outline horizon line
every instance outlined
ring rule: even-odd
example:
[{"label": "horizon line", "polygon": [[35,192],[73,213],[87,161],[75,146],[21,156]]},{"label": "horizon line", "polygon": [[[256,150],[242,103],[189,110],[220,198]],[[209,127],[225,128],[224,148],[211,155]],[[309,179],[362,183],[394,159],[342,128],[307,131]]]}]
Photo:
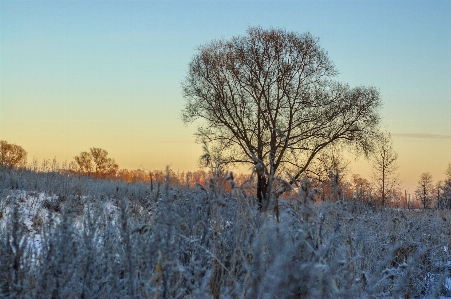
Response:
[{"label": "horizon line", "polygon": [[447,139],[451,139],[451,135],[436,134],[426,133],[394,133],[391,135],[398,137],[418,138],[434,138]]}]

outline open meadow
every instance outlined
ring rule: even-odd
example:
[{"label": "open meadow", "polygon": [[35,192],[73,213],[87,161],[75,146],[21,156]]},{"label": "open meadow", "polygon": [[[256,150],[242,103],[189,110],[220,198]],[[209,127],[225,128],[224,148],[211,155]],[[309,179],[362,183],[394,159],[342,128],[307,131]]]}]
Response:
[{"label": "open meadow", "polygon": [[255,197],[248,194],[253,181],[245,182],[228,192],[221,191],[230,182],[221,177],[212,178],[209,183],[192,188],[162,183],[128,183],[19,169],[1,169],[0,174],[0,293],[3,298],[434,298],[451,296],[451,213],[447,210],[414,210],[382,208],[358,200],[316,202],[306,180],[285,200],[280,199],[265,212],[259,211]]}]

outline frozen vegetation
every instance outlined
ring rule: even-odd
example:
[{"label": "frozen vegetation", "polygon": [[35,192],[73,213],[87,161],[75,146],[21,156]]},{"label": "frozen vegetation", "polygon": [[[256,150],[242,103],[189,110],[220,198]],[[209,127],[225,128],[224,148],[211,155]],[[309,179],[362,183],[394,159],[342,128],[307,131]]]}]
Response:
[{"label": "frozen vegetation", "polygon": [[374,207],[359,201],[313,202],[307,181],[289,198],[279,199],[278,212],[272,206],[265,212],[260,212],[246,182],[229,192],[221,192],[225,180],[217,178],[195,188],[177,187],[167,183],[157,186],[141,183],[135,184],[22,170],[1,169],[0,174],[0,297],[5,298],[434,298],[451,296],[450,253],[451,215],[449,211],[430,210],[420,211]]}]

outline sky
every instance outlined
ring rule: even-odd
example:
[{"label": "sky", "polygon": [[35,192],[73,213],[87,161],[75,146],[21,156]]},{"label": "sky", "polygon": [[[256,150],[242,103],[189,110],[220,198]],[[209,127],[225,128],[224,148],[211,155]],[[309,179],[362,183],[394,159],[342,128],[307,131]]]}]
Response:
[{"label": "sky", "polygon": [[[164,169],[166,165],[178,171],[195,170],[202,146],[194,142],[195,125],[185,125],[180,118],[185,101],[182,95],[181,84],[187,74],[189,62],[197,52],[198,47],[211,41],[245,34],[248,26],[260,26],[265,29],[280,28],[301,33],[308,32],[318,38],[339,72],[337,79],[353,86],[374,86],[379,90],[384,104],[381,110],[382,127],[392,133],[403,188],[412,193],[422,172],[430,172],[436,182],[445,178],[444,172],[451,161],[451,1],[339,1],[78,1],[0,0],[0,139],[22,146],[28,152],[29,162],[33,157],[40,161],[56,158],[60,162],[73,160],[74,156],[93,147],[105,148],[122,168]],[[352,158],[352,171],[370,179],[370,164],[362,158],[356,161]]]}]

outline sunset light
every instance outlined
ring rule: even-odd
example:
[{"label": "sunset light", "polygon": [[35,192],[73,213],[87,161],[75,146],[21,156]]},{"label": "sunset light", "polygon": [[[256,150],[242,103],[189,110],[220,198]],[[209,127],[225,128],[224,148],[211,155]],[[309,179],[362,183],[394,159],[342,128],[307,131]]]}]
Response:
[{"label": "sunset light", "polygon": [[[444,180],[444,173],[451,158],[451,5],[449,1],[333,1],[305,2],[203,1],[199,2],[127,1],[0,1],[1,50],[0,55],[0,139],[22,146],[28,153],[29,162],[33,157],[40,161],[56,158],[60,162],[69,162],[82,151],[94,147],[106,148],[122,169],[163,169],[168,165],[175,170],[185,171],[198,169],[198,159],[202,152],[201,144],[195,144],[196,125],[184,125],[180,118],[184,102],[181,84],[187,73],[189,64],[198,47],[213,40],[242,35],[250,25],[265,28],[281,28],[299,33],[310,32],[327,52],[339,73],[336,79],[352,86],[373,86],[381,93],[381,127],[392,133],[395,151],[399,154],[399,172],[403,188],[413,192],[421,173],[430,171],[435,181]],[[368,162],[361,156],[357,162],[351,155],[352,171],[370,179],[371,169]]]},{"label": "sunset light", "polygon": [[0,298],[94,298],[215,299],[384,298],[451,299],[451,0],[168,0],[0,0]]}]

